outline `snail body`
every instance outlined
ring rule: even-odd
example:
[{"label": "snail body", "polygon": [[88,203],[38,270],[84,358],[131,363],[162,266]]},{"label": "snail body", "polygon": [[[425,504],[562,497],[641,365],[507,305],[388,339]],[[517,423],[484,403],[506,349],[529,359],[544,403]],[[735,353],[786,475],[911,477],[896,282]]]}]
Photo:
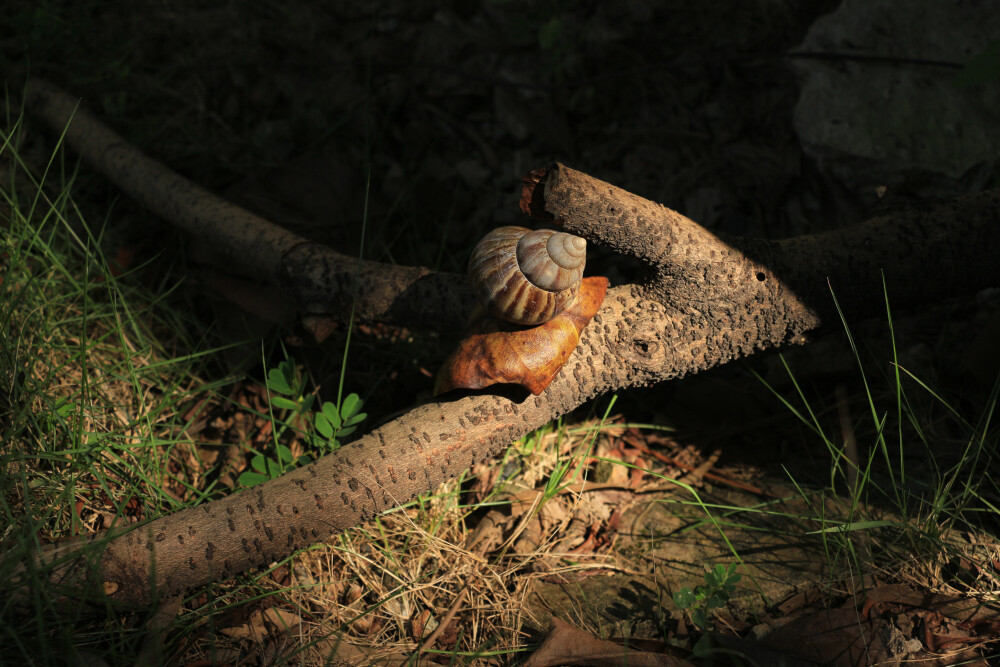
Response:
[{"label": "snail body", "polygon": [[581,237],[551,230],[532,230],[516,226],[506,226],[494,230],[481,240],[474,249],[469,264],[469,274],[473,291],[495,316],[512,323],[531,326],[545,323],[571,306],[577,298],[585,264],[586,254],[586,241]]}]

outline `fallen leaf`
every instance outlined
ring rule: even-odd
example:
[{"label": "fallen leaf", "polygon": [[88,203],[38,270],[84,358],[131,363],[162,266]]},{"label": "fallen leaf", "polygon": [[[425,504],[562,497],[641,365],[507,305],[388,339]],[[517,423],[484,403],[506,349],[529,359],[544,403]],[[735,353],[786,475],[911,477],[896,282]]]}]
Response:
[{"label": "fallen leaf", "polygon": [[888,603],[894,603],[930,610],[959,621],[978,621],[1000,619],[1000,610],[969,596],[948,595],[915,591],[904,584],[881,585],[866,593],[863,612],[867,614],[872,607]]},{"label": "fallen leaf", "polygon": [[424,609],[415,617],[411,621],[411,638],[417,642],[422,638],[432,622],[436,628],[436,624],[433,620],[432,614],[429,609]]},{"label": "fallen leaf", "polygon": [[302,620],[300,616],[295,613],[273,607],[264,610],[263,615],[265,620],[275,627],[278,632],[298,632],[302,625]]},{"label": "fallen leaf", "polygon": [[296,630],[301,627],[302,621],[300,617],[294,613],[272,607],[262,611],[253,611],[247,623],[219,629],[219,631],[232,639],[241,640],[246,639],[259,640],[274,632],[281,634]]},{"label": "fallen leaf", "polygon": [[437,375],[434,394],[438,395],[455,388],[480,389],[496,384],[509,383],[521,385],[536,395],[540,394],[553,380],[579,342],[580,334],[600,307],[608,286],[608,279],[601,277],[583,278],[577,299],[570,308],[547,323],[534,327],[526,328],[500,321],[483,311],[474,315],[458,348],[446,359]]},{"label": "fallen leaf", "polygon": [[222,628],[218,631],[234,640],[243,640],[245,639],[258,640],[264,637],[268,634],[267,628],[263,621],[263,616],[258,612],[254,612],[251,616],[248,623]]},{"label": "fallen leaf", "polygon": [[881,618],[864,618],[859,610],[852,607],[825,610],[805,615],[788,623],[765,637],[761,643],[809,660],[838,667],[863,667],[874,664],[899,665],[899,659],[892,655],[883,638],[893,629],[886,620]]},{"label": "fallen leaf", "polygon": [[441,667],[429,658],[417,657],[395,652],[387,652],[385,648],[375,646],[371,647],[355,645],[334,637],[330,637],[315,642],[312,646],[313,650],[319,652],[324,658],[322,664],[350,665],[348,666],[360,665],[384,667]]},{"label": "fallen leaf", "polygon": [[721,649],[731,656],[738,656],[742,661],[734,659],[731,664],[738,665],[748,664],[763,667],[779,666],[784,667],[821,667],[820,663],[810,660],[799,658],[779,648],[762,644],[758,642],[715,632],[710,632],[701,636],[709,638],[711,649]]},{"label": "fallen leaf", "polygon": [[301,319],[303,327],[313,335],[314,339],[317,343],[321,343],[340,327],[340,323],[325,315],[303,315]]},{"label": "fallen leaf", "polygon": [[627,647],[607,640],[602,640],[557,618],[553,618],[550,630],[539,649],[524,663],[524,667],[550,667],[556,665],[587,665],[597,667],[685,667],[692,667],[691,662],[663,653],[631,650]]}]

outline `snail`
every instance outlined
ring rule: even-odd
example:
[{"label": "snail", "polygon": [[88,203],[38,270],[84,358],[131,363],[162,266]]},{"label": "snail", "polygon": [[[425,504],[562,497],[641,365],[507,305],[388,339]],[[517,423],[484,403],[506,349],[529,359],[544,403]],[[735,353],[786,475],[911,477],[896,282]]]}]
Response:
[{"label": "snail", "polygon": [[473,250],[469,264],[469,275],[472,289],[479,300],[488,306],[492,314],[511,323],[532,326],[546,323],[570,307],[577,298],[586,260],[586,240],[575,235],[549,230],[532,230],[516,226],[506,226],[495,229],[484,237]]},{"label": "snail", "polygon": [[508,226],[493,230],[477,244],[468,263],[472,290],[488,309],[480,308],[472,315],[459,345],[443,363],[436,377],[434,393],[438,395],[456,388],[479,389],[496,384],[519,384],[536,396],[546,389],[570,357],[580,340],[580,334],[600,307],[609,284],[605,277],[582,277],[586,256],[586,240],[573,235],[549,230],[532,231],[524,227]]}]

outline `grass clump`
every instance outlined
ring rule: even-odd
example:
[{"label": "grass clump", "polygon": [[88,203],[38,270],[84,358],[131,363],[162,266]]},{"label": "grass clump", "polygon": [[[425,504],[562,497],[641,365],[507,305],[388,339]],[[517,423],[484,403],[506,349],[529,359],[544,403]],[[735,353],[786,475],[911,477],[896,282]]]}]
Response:
[{"label": "grass clump", "polygon": [[991,563],[997,552],[997,535],[1000,528],[995,474],[1000,432],[994,420],[1000,392],[1000,377],[983,398],[950,399],[904,364],[897,346],[897,325],[886,300],[887,324],[882,335],[865,347],[856,338],[842,314],[842,325],[858,374],[852,384],[860,388],[851,396],[842,380],[833,406],[815,403],[783,357],[779,357],[791,391],[781,391],[758,374],[758,378],[791,414],[812,433],[829,458],[827,486],[809,484],[789,469],[785,472],[801,498],[805,533],[821,540],[830,572],[850,572],[858,581],[872,573],[888,581],[902,580],[937,591],[972,595],[984,601],[995,601],[998,581]]},{"label": "grass clump", "polygon": [[[25,139],[21,124],[15,123],[0,136],[0,465],[0,509],[2,513],[3,579],[10,581],[16,569],[41,543],[131,524],[204,500],[216,490],[204,477],[209,468],[186,430],[191,421],[185,416],[195,396],[210,397],[221,384],[201,378],[209,359],[205,338],[190,335],[196,326],[171,306],[172,289],[151,290],[105,257],[109,239],[92,234],[73,195],[74,172],[56,151],[46,163],[30,164],[19,149]],[[44,570],[28,571],[30,598],[6,596],[2,604],[5,617],[0,642],[34,663],[48,664],[98,645],[128,654],[137,634],[109,609],[106,617],[81,607],[55,608]]]}]

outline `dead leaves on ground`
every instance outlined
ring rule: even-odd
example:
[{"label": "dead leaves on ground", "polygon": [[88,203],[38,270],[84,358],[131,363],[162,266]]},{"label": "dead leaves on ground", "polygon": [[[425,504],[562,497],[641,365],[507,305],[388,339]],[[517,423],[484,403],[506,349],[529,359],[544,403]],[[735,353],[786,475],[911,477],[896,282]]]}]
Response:
[{"label": "dead leaves on ground", "polygon": [[218,646],[203,657],[186,663],[185,667],[208,667],[227,664],[272,664],[293,645],[302,645],[299,659],[308,664],[377,665],[382,667],[423,666],[427,667],[439,664],[427,659],[416,659],[404,652],[360,645],[348,641],[336,632],[316,633],[314,625],[296,613],[275,607],[253,610],[238,623],[219,629],[219,634],[229,640],[228,646]]},{"label": "dead leaves on ground", "polygon": [[[683,446],[664,434],[647,432],[635,427],[625,426],[623,416],[606,419],[595,442],[592,455],[573,458],[579,439],[563,437],[553,449],[553,455],[568,463],[561,486],[554,492],[549,488],[552,460],[537,471],[522,469],[516,478],[519,483],[534,484],[531,488],[513,488],[495,498],[509,503],[507,510],[490,512],[490,521],[481,520],[480,529],[488,523],[494,544],[514,547],[512,553],[530,556],[530,569],[552,583],[568,583],[616,569],[608,560],[625,511],[648,494],[672,490],[677,486],[669,479],[679,479],[689,486],[698,487],[711,475],[715,481],[729,481],[728,471],[717,469],[718,451],[707,458],[694,446]],[[492,490],[503,484],[499,466],[482,465],[474,468],[475,477],[468,486],[471,503],[484,502]],[[539,442],[535,447],[545,449],[550,445]],[[561,438],[556,432],[542,438]],[[517,465],[517,460],[512,458],[507,466]],[[734,481],[734,485],[754,487]]]},{"label": "dead leaves on ground", "polygon": [[715,633],[706,636],[708,648],[688,654],[673,642],[604,640],[555,618],[542,645],[525,663],[525,667],[551,667],[556,665],[681,667],[706,663],[702,659],[743,657],[746,661],[723,664],[744,664],[831,665],[835,667],[899,666],[942,667],[961,664],[987,667],[987,657],[995,656],[1000,645],[1000,611],[966,597],[917,592],[904,585],[883,585],[851,600],[838,608],[807,612],[780,619],[781,625],[758,642]]},{"label": "dead leaves on ground", "polygon": [[860,667],[868,665],[916,665],[920,667],[941,667],[960,664],[987,666],[984,656],[996,655],[1000,640],[1000,612],[973,599],[960,596],[917,592],[904,585],[881,585],[837,608],[795,614],[777,620],[782,625],[762,638],[761,644],[780,649],[801,658],[838,667]]},{"label": "dead leaves on ground", "polygon": [[587,632],[574,627],[556,617],[541,647],[524,663],[524,667],[553,667],[557,665],[580,665],[598,667],[687,667],[693,665],[688,661],[668,654],[630,649],[626,646],[612,641],[600,639]]},{"label": "dead leaves on ground", "polygon": [[[669,641],[626,639],[605,640],[554,617],[544,641],[527,660],[524,667],[553,667],[560,664],[600,667],[692,667],[725,655],[732,659],[741,657],[750,664],[831,665],[838,667],[864,667],[869,665],[939,667],[961,664],[987,666],[984,656],[994,655],[1000,636],[1000,612],[968,598],[916,592],[904,585],[883,585],[852,599],[838,608],[808,611],[778,619],[779,627],[757,641],[715,633],[705,634],[707,650],[695,651],[683,648],[685,638],[694,645],[693,637],[674,637]],[[289,637],[309,641],[309,650],[341,664],[360,665],[445,664],[447,654],[389,651],[352,644],[332,634],[321,638],[309,637],[302,616],[273,607],[251,612],[235,624],[219,629],[221,634],[240,645],[256,644],[261,655],[273,655]],[[239,656],[242,652],[225,648],[204,665]]]},{"label": "dead leaves on ground", "polygon": [[[494,613],[479,625],[498,633],[519,627],[510,611],[514,599],[521,600],[526,581],[539,580],[565,584],[623,569],[612,556],[623,509],[649,491],[665,489],[661,475],[684,479],[694,487],[709,479],[752,486],[753,480],[718,466],[718,459],[675,443],[668,435],[628,427],[616,417],[603,421],[592,457],[581,453],[579,438],[567,438],[563,432],[543,433],[522,457],[515,446],[504,465],[480,465],[464,489],[469,503],[490,502],[494,507],[474,523],[435,542],[456,544],[454,554],[413,549],[410,532],[396,535],[408,543],[414,559],[382,564],[389,554],[366,548],[371,536],[346,545],[336,555],[315,550],[299,557],[292,577],[274,575],[276,584],[293,591],[278,611],[253,611],[218,633],[242,656],[304,650],[347,665],[398,664],[415,655],[422,664],[444,664],[463,644],[461,635],[471,614]],[[722,632],[702,634],[681,623],[658,641],[607,641],[559,622],[528,664],[538,667],[557,664],[701,665],[705,654],[691,650],[704,637],[710,650],[736,651],[761,664],[830,664],[847,667],[875,664],[943,667],[963,661],[982,665],[981,656],[990,653],[1000,631],[1000,618],[959,597],[920,594],[901,586],[878,586],[827,609],[829,596],[801,594],[772,608],[772,622],[755,626],[723,617],[716,620]],[[451,563],[447,570],[434,570],[435,584],[401,594],[391,592],[403,572],[407,581],[419,581],[431,561]],[[554,461],[569,462],[562,488],[545,493]],[[502,562],[503,582],[494,582],[485,565]],[[516,480],[530,488],[510,488],[498,497],[491,492]],[[417,509],[397,518],[404,523],[417,520]],[[539,451],[554,459],[538,464]]]}]

